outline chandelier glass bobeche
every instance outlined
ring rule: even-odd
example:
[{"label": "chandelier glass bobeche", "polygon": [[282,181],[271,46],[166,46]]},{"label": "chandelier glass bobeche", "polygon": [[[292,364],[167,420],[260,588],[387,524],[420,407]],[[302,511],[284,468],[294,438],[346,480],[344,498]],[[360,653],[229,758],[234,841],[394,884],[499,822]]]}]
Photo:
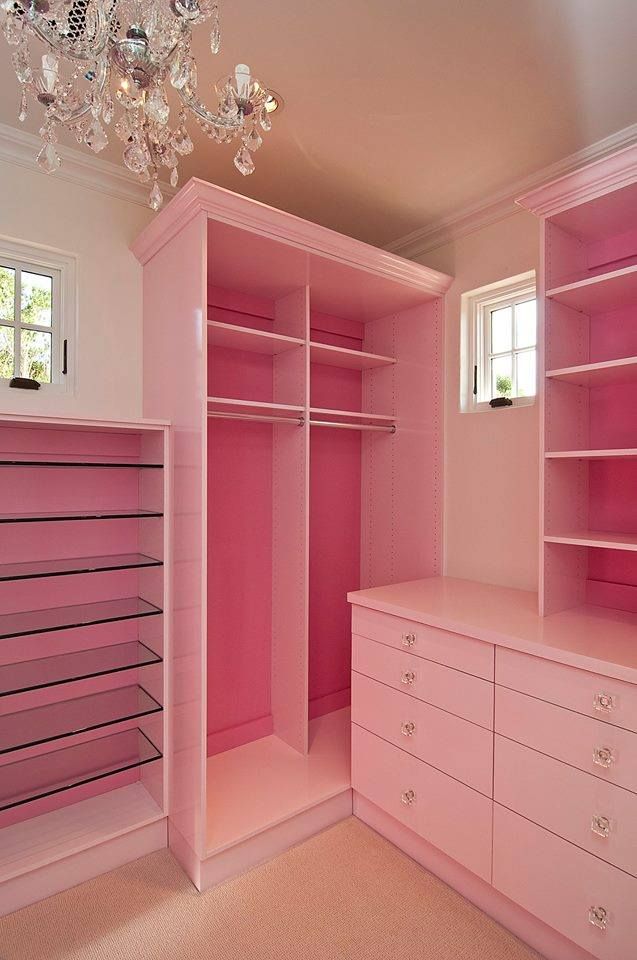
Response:
[{"label": "chandelier glass bobeche", "polygon": [[36,160],[46,172],[54,172],[61,163],[56,147],[58,126],[70,129],[79,141],[98,153],[107,146],[110,127],[123,143],[123,161],[127,168],[149,185],[149,205],[157,211],[163,200],[159,183],[160,171],[166,167],[171,185],[177,186],[179,158],[194,150],[185,122],[192,116],[212,140],[222,143],[236,139],[239,147],[233,162],[243,176],[254,171],[253,153],[262,145],[262,132],[271,129],[267,89],[251,76],[248,66],[241,64],[215,87],[219,105],[212,113],[197,96],[197,66],[191,48],[193,28],[208,22],[212,54],[218,53],[221,41],[218,0],[0,0],[5,38],[12,49],[12,64],[22,88],[19,117],[24,122],[31,98],[42,111],[42,146]]}]

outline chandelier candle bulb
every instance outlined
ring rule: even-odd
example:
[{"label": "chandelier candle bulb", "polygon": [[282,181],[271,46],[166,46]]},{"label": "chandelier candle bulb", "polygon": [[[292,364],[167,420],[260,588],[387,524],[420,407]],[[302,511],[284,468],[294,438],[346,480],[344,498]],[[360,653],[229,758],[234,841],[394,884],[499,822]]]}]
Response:
[{"label": "chandelier candle bulb", "polygon": [[[41,168],[50,174],[60,166],[60,159],[52,144],[57,141],[57,127],[65,128],[97,154],[109,144],[107,133],[100,120],[108,127],[114,119],[114,130],[123,143],[123,163],[142,182],[150,184],[149,205],[156,211],[163,201],[158,181],[164,170],[173,185],[178,181],[178,160],[192,151],[193,144],[185,125],[187,118],[194,118],[208,137],[218,143],[239,140],[234,166],[245,176],[255,170],[251,155],[262,145],[258,127],[267,132],[271,125],[267,112],[270,92],[251,75],[248,65],[238,63],[233,74],[216,84],[219,103],[212,111],[197,97],[197,64],[192,54],[192,30],[208,21],[211,52],[216,55],[221,45],[218,0],[86,0],[82,4],[63,0],[0,0],[5,40],[13,49],[11,61],[22,89],[19,112],[21,122],[26,118],[28,96],[44,107],[43,144],[36,160]],[[177,101],[173,110],[168,94]]]}]

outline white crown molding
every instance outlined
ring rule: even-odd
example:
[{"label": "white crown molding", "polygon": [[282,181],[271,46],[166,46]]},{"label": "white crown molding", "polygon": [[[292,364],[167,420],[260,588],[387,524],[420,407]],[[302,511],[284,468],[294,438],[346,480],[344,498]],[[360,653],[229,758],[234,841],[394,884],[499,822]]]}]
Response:
[{"label": "white crown molding", "polygon": [[637,145],[637,124],[633,124],[587,147],[516,182],[455,214],[435,221],[416,231],[397,239],[386,246],[387,250],[410,259],[416,259],[433,249],[466,236],[521,211],[516,204],[518,198],[528,195],[556,179],[566,177],[593,163],[601,161],[621,150]]},{"label": "white crown molding", "polygon": [[[36,157],[41,147],[41,140],[37,136],[0,122],[0,160],[18,165],[39,173],[86,187],[116,198],[148,206],[148,186],[139,182],[137,178],[123,167],[75,149],[60,145],[56,147],[62,161],[60,168],[54,173],[49,175],[42,171],[36,162]],[[165,198],[169,199],[175,195],[176,190],[162,181],[161,188]]]}]

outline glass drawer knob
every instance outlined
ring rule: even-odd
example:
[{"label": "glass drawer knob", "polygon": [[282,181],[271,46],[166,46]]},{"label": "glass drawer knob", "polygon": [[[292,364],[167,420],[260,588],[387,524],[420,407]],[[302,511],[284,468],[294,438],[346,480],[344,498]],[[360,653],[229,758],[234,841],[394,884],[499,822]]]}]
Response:
[{"label": "glass drawer knob", "polygon": [[406,671],[401,674],[401,683],[405,685],[411,685],[415,682],[416,676],[415,672],[411,671]]},{"label": "glass drawer knob", "polygon": [[594,709],[599,712],[608,713],[612,712],[616,707],[616,698],[611,694],[603,692],[599,692],[594,695],[593,702]]},{"label": "glass drawer knob", "polygon": [[414,647],[416,640],[416,635],[413,633],[406,633],[402,635],[402,642],[403,646],[410,647]]},{"label": "glass drawer knob", "polygon": [[595,834],[603,838],[608,838],[611,828],[610,819],[602,815],[593,815],[591,823],[591,831]]},{"label": "glass drawer knob", "polygon": [[414,722],[411,721],[407,722],[403,722],[401,725],[401,732],[403,736],[408,737],[413,736],[416,730],[416,726]]},{"label": "glass drawer knob", "polygon": [[588,917],[589,919],[589,923],[602,930],[606,930],[608,922],[608,912],[603,906],[590,906]]},{"label": "glass drawer knob", "polygon": [[593,754],[593,760],[594,764],[607,769],[611,766],[615,759],[612,749],[608,747],[599,747],[594,749]]},{"label": "glass drawer knob", "polygon": [[410,806],[414,804],[416,800],[416,794],[414,790],[410,789],[402,793],[401,798],[401,802],[405,805]]}]

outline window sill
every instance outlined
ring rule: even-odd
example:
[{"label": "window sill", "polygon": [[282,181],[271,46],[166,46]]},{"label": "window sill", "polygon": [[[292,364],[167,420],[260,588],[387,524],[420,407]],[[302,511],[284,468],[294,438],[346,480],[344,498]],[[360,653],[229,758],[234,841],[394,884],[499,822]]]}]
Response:
[{"label": "window sill", "polygon": [[523,397],[513,398],[512,405],[503,407],[491,407],[488,401],[473,403],[468,407],[464,408],[461,412],[466,413],[474,413],[497,412],[519,408],[533,406],[536,402],[537,396],[531,397]]}]

